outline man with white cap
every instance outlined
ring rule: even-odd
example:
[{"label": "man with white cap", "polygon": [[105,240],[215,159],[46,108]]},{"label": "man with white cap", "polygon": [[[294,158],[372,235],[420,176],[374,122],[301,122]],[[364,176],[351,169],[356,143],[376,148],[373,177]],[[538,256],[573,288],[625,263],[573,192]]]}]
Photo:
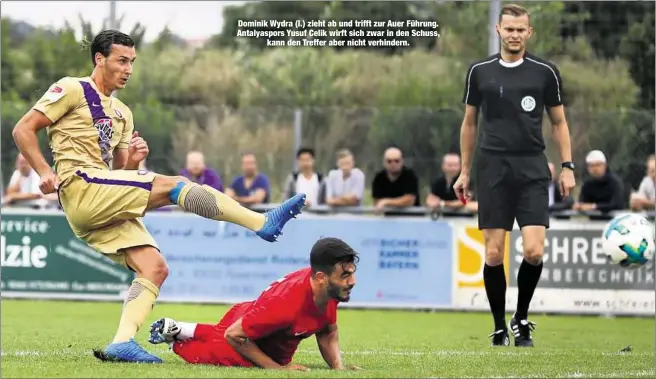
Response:
[{"label": "man with white cap", "polygon": [[579,201],[573,205],[573,210],[584,211],[598,210],[604,213],[625,208],[623,202],[624,186],[622,180],[608,168],[606,158],[603,152],[599,150],[593,150],[588,153],[586,160],[587,170],[590,176],[583,183],[579,197]]}]

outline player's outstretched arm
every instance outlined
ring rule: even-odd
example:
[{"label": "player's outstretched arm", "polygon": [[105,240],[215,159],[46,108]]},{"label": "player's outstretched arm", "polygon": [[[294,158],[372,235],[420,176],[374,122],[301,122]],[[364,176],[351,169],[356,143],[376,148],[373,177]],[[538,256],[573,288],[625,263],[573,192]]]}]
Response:
[{"label": "player's outstretched arm", "polygon": [[336,324],[332,324],[327,326],[324,330],[316,334],[316,337],[319,349],[322,356],[331,369],[345,369],[342,361],[338,338],[338,329]]},{"label": "player's outstretched arm", "polygon": [[266,369],[284,369],[285,367],[280,365],[267,355],[252,341],[247,336],[242,326],[242,319],[240,318],[227,329],[225,333],[225,338],[229,345],[237,352],[252,362],[257,366]]}]

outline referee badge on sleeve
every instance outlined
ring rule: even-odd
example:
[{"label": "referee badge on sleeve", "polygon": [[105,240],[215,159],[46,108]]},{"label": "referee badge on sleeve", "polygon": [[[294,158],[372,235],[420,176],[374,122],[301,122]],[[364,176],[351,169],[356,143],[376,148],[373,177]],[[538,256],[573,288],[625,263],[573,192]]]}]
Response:
[{"label": "referee badge on sleeve", "polygon": [[536,104],[535,99],[531,96],[525,96],[521,101],[521,105],[523,110],[527,112],[529,112],[535,109]]}]

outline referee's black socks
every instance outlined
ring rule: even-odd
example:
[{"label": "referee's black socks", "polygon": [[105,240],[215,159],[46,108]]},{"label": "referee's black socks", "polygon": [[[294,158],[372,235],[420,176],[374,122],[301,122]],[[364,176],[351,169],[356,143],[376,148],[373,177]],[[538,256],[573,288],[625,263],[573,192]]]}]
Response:
[{"label": "referee's black socks", "polygon": [[517,278],[518,294],[517,308],[515,317],[517,321],[527,319],[529,306],[540,278],[543,267],[543,263],[542,261],[537,265],[532,265],[524,259],[520,266]]},{"label": "referee's black socks", "polygon": [[506,281],[505,273],[503,264],[496,266],[490,266],[486,263],[484,266],[483,274],[486,293],[489,301],[491,312],[494,318],[495,330],[506,329],[505,320]]}]

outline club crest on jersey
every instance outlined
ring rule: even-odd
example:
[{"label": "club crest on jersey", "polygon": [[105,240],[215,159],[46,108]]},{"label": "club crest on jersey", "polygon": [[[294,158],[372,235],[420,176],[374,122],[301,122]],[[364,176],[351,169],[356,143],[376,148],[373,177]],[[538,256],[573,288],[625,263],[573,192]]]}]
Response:
[{"label": "club crest on jersey", "polygon": [[115,112],[117,116],[121,119],[123,119],[123,116],[121,112],[117,109],[115,109]]},{"label": "club crest on jersey", "polygon": [[104,117],[94,120],[94,126],[98,132],[98,141],[101,152],[101,156],[104,162],[108,164],[111,159],[110,154],[111,142],[113,135],[112,121],[111,118]]},{"label": "club crest on jersey", "polygon": [[536,103],[535,99],[531,96],[525,96],[521,101],[521,105],[523,110],[527,112],[529,112],[535,109]]}]

